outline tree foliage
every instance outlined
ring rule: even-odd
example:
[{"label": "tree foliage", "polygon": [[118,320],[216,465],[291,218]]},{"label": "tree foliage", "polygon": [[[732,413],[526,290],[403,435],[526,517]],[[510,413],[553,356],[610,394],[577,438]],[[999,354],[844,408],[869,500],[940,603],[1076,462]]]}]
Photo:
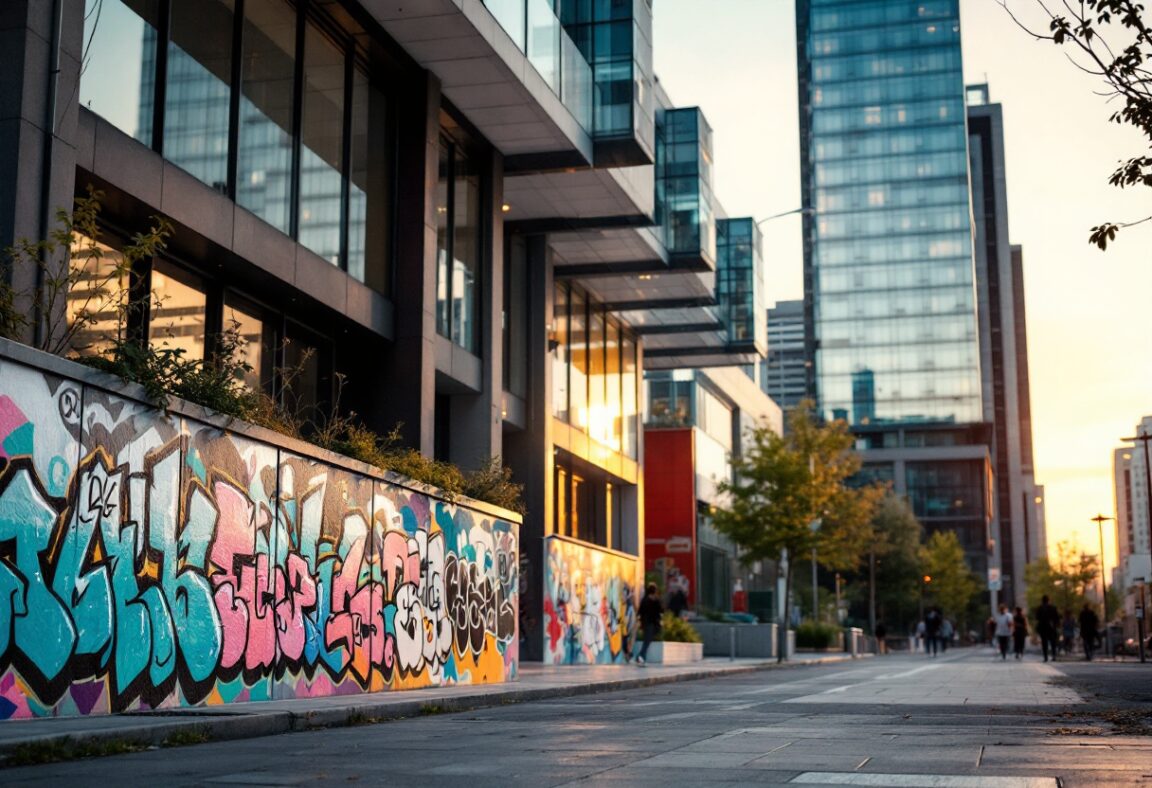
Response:
[{"label": "tree foliage", "polygon": [[1071,610],[1074,614],[1079,611],[1088,599],[1089,592],[1098,581],[1099,574],[1097,556],[1080,552],[1065,540],[1057,544],[1057,559],[1053,564],[1047,556],[1042,556],[1029,563],[1025,568],[1025,577],[1029,610],[1033,612],[1040,604],[1041,598],[1047,595],[1052,603],[1062,611]]},{"label": "tree foliage", "polygon": [[[1120,162],[1108,181],[1119,188],[1152,187],[1152,75],[1147,63],[1152,59],[1152,32],[1144,18],[1145,7],[1135,0],[1084,0],[1078,4],[1065,1],[1058,6],[1035,0],[1048,22],[1047,32],[1035,31],[1020,21],[1008,6],[1007,0],[999,0],[1018,25],[1036,39],[1049,41],[1068,50],[1070,58],[1080,69],[1101,79],[1104,84],[1103,95],[1121,104],[1110,116],[1110,122],[1134,127],[1145,137],[1145,150]],[[1126,222],[1105,221],[1091,228],[1089,242],[1104,250],[1122,228],[1152,220],[1152,215]]]},{"label": "tree foliage", "polygon": [[931,535],[921,552],[921,566],[925,578],[924,591],[926,599],[942,608],[946,615],[951,615],[965,621],[974,598],[981,590],[982,585],[975,575],[967,566],[959,539],[954,531],[938,531]]},{"label": "tree foliage", "polygon": [[778,435],[764,424],[751,429],[749,447],[733,460],[734,480],[722,482],[718,488],[726,503],[714,513],[714,527],[741,546],[744,561],[777,560],[785,550],[792,556],[806,556],[815,547],[821,564],[832,570],[855,568],[864,557],[871,534],[871,517],[883,490],[875,486],[858,489],[849,488],[845,482],[860,468],[860,459],[851,450],[854,441],[843,420],[819,425],[810,414],[810,403],[802,403],[788,413],[789,428],[787,436]]},{"label": "tree foliage", "polygon": [[922,527],[905,499],[889,492],[880,502],[873,518],[873,547],[876,557],[875,576],[877,613],[878,619],[886,622],[891,632],[902,631],[913,621],[917,608],[918,587],[921,575],[920,558]]}]

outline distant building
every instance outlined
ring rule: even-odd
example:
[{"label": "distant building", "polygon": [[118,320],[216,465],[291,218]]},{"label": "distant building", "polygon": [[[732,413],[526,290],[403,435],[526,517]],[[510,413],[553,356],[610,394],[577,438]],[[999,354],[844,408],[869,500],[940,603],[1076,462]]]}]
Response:
[{"label": "distant building", "polygon": [[[1113,473],[1117,535],[1118,566],[1123,569],[1123,580],[1125,588],[1130,591],[1137,578],[1144,578],[1146,582],[1152,581],[1152,540],[1150,536],[1150,510],[1148,459],[1145,446],[1136,441],[1136,445],[1115,449],[1113,453]],[[1152,435],[1152,416],[1144,416],[1137,428],[1136,435]]]},{"label": "distant building", "polygon": [[782,409],[786,410],[798,404],[807,395],[804,338],[804,302],[800,300],[778,301],[774,308],[768,309],[768,354],[762,365],[762,383],[764,390]]},{"label": "distant building", "polygon": [[814,212],[805,216],[804,309],[808,385],[824,418],[846,418],[856,435],[866,477],[890,481],[898,494],[906,495],[926,530],[956,532],[974,572],[1000,567],[1000,600],[1024,604],[1023,567],[1041,544],[1032,466],[1021,256],[1009,247],[1002,122],[999,105],[989,104],[987,86],[963,86],[958,0],[921,5],[886,0],[865,4],[843,0],[800,0],[796,9],[803,205]]}]

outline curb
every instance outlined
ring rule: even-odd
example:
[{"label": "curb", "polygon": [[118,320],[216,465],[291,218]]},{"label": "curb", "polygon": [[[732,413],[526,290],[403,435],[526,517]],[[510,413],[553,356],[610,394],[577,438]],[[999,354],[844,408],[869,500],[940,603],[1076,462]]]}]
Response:
[{"label": "curb", "polygon": [[395,692],[366,695],[361,703],[297,711],[279,709],[232,711],[222,708],[127,713],[112,716],[123,724],[91,730],[32,735],[0,741],[0,768],[110,755],[137,750],[263,737],[295,732],[373,724],[434,714],[451,713],[532,701],[603,693],[762,671],[836,663],[854,659],[847,654],[843,658],[796,660],[784,663],[768,662],[740,666],[707,668],[674,674],[640,676],[591,683],[520,689],[513,682],[506,691],[479,693],[466,691],[446,697],[398,700]]}]

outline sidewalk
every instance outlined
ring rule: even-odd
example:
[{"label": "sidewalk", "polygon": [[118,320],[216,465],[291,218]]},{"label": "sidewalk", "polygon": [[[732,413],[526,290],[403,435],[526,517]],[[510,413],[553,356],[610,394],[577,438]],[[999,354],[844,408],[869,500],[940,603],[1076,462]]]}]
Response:
[{"label": "sidewalk", "polygon": [[165,746],[266,736],[318,728],[366,724],[394,719],[536,700],[613,691],[763,670],[849,661],[849,654],[802,654],[784,664],[757,659],[708,658],[696,664],[672,666],[651,665],[641,668],[631,665],[544,666],[538,663],[521,663],[519,680],[504,684],[444,687],[360,695],[236,704],[85,717],[49,718],[0,722],[0,766],[11,760],[58,760],[89,755],[100,755],[152,746]]}]

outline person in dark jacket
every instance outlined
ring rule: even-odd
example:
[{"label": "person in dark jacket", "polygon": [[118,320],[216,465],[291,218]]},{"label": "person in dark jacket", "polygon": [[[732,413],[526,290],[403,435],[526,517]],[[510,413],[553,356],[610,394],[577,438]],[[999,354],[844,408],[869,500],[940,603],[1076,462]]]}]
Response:
[{"label": "person in dark jacket", "polygon": [[1017,606],[1014,613],[1012,634],[1014,643],[1014,653],[1015,659],[1019,660],[1023,659],[1028,631],[1028,623],[1021,607]]},{"label": "person in dark jacket", "polygon": [[1051,604],[1048,596],[1044,595],[1035,613],[1037,633],[1041,641],[1044,661],[1049,661],[1049,651],[1053,662],[1056,658],[1061,626],[1061,617],[1057,608]]},{"label": "person in dark jacket", "polygon": [[670,595],[668,606],[669,611],[675,616],[679,618],[688,607],[688,602],[686,594],[682,587],[678,587]]},{"label": "person in dark jacket", "polygon": [[1095,649],[1098,636],[1099,619],[1089,604],[1086,602],[1079,616],[1080,633],[1085,653],[1086,660],[1091,661]]},{"label": "person in dark jacket", "polygon": [[650,582],[646,589],[646,594],[640,605],[639,614],[643,637],[643,641],[640,652],[637,658],[637,665],[642,666],[646,663],[646,656],[650,644],[655,638],[661,627],[661,619],[663,612],[663,606],[660,600],[656,584]]}]

